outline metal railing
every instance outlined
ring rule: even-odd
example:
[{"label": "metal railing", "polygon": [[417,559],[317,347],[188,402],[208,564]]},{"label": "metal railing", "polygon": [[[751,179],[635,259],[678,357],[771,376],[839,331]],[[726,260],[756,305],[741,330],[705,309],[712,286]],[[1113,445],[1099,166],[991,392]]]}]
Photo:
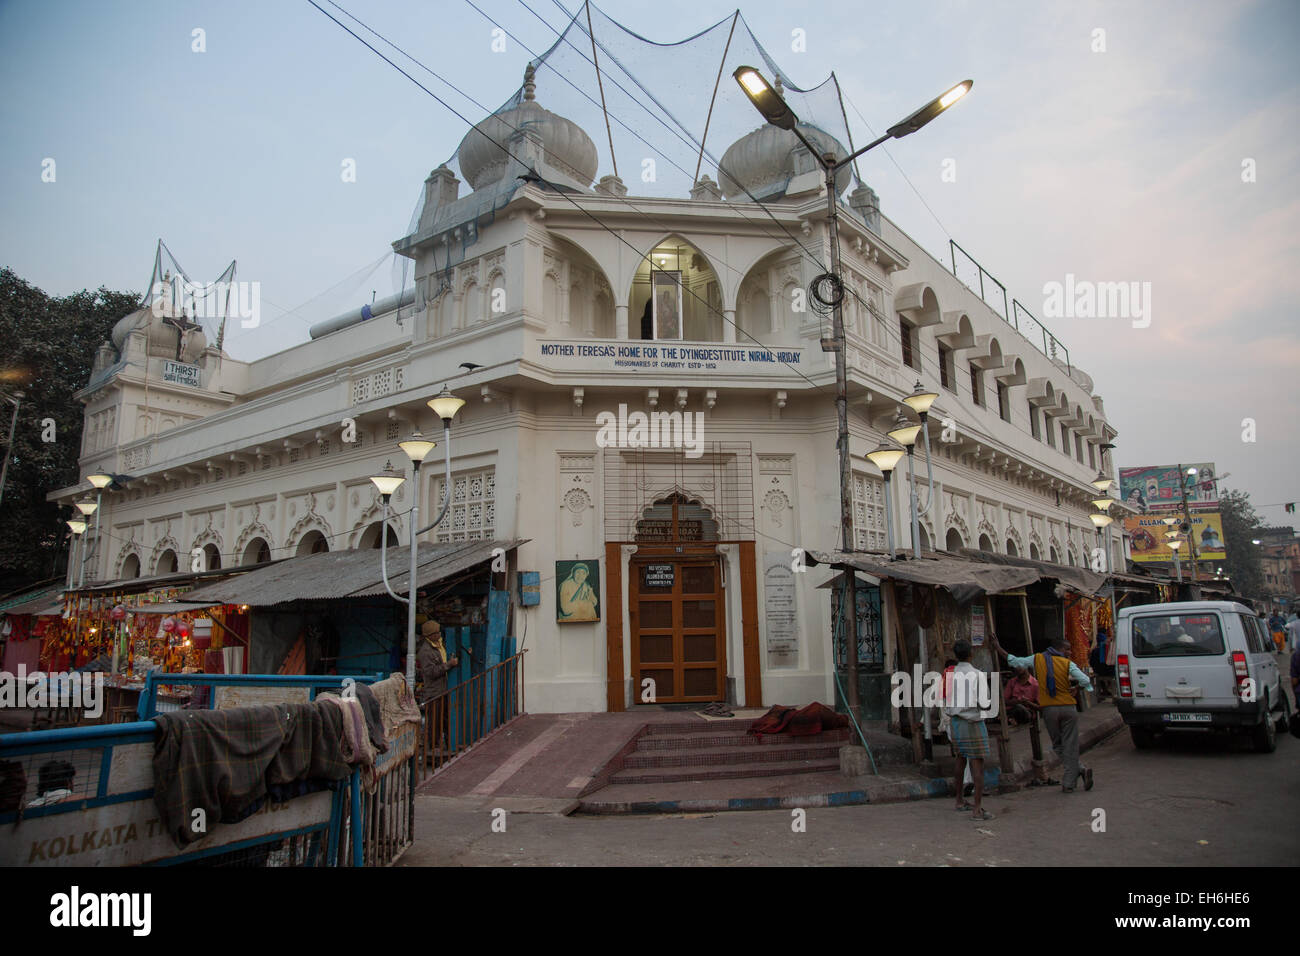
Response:
[{"label": "metal railing", "polygon": [[[977,284],[980,299],[1017,331],[1023,338],[1055,363],[1063,363],[1071,374],[1072,370],[1068,349],[1044,324],[1017,300],[1008,296],[1006,287],[983,268],[981,264],[957,243],[950,239],[950,253],[953,275],[975,294]],[[998,309],[997,296],[990,303],[986,288],[986,280],[989,287],[995,287],[1001,295],[1001,310]],[[959,271],[958,251],[962,256],[963,271]],[[1025,328],[1021,327],[1021,318],[1025,319]]]},{"label": "metal railing", "polygon": [[416,745],[415,763],[417,784],[434,773],[454,757],[464,752],[494,730],[523,713],[524,707],[524,674],[523,657],[526,651],[521,651],[420,705],[423,721]]}]

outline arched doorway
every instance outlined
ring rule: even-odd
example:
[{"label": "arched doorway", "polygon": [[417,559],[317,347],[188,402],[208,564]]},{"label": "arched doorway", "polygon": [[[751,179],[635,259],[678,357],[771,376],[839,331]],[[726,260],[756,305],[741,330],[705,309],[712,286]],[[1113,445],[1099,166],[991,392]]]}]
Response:
[{"label": "arched doorway", "polygon": [[638,268],[629,291],[628,334],[631,339],[643,338],[670,341],[723,341],[723,327],[721,285],[709,261],[691,244],[677,236],[669,236],[654,247]]},{"label": "arched doorway", "polygon": [[221,555],[219,549],[215,544],[210,542],[203,547],[202,554],[202,570],[216,570],[221,568]]},{"label": "arched doorway", "polygon": [[711,512],[698,501],[675,492],[645,508],[634,529],[639,547],[629,566],[631,654],[636,701],[648,703],[703,702],[726,699],[726,632],[721,560],[716,549],[720,527]]},{"label": "arched doorway", "polygon": [[[357,549],[376,549],[380,548],[382,522],[373,522],[362,534],[357,544]],[[390,548],[399,545],[398,534],[390,523],[387,527],[386,546]]]},{"label": "arched doorway", "polygon": [[241,561],[241,565],[255,565],[269,562],[272,558],[269,546],[265,539],[258,537],[250,541],[244,551]]},{"label": "arched doorway", "polygon": [[295,552],[297,556],[327,552],[330,550],[328,541],[320,530],[312,530],[302,537]]}]

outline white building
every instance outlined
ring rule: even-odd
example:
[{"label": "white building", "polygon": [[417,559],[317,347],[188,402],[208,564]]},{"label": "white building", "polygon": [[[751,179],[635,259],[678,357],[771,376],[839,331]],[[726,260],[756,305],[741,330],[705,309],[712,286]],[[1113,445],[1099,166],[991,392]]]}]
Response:
[{"label": "white building", "polygon": [[[527,635],[527,701],[532,711],[599,711],[635,706],[645,676],[656,679],[658,701],[729,699],[738,704],[803,703],[834,698],[827,573],[790,573],[792,548],[838,548],[839,507],[833,353],[821,350],[831,319],[802,306],[810,281],[826,269],[828,242],[821,172],[790,133],[763,125],[727,149],[717,181],[704,176],[688,197],[629,199],[621,182],[600,172],[595,135],[540,107],[530,76],[522,102],[468,134],[457,155],[462,179],[444,165],[430,174],[418,227],[393,245],[415,263],[416,294],[313,327],[314,340],[247,364],[222,355],[193,332],[176,363],[177,329],[145,308],[119,321],[87,387],[82,471],[133,475],[126,490],[104,496],[104,541],[86,577],[103,580],[187,570],[196,548],[206,568],[378,542],[380,506],[368,476],[407,463],[396,443],[416,428],[439,439],[440,426],[424,403],[446,384],[468,402],[453,428],[454,487],[450,514],[429,539],[524,538],[517,567],[542,573],[542,605],[514,610],[514,633]],[[936,493],[921,526],[924,547],[974,547],[1081,566],[1097,541],[1089,517],[1102,445],[1115,439],[1087,373],[1045,354],[878,210],[873,191],[859,186],[841,204],[851,437],[857,549],[885,549],[885,508],[893,508],[898,546],[908,546],[906,488],[886,502],[879,471],[867,460],[917,379],[940,393],[929,422]],[[598,570],[599,622],[557,622],[556,562],[578,559]],[[604,447],[601,425],[624,412],[682,413],[684,447],[644,448],[634,428],[622,447]],[[421,515],[435,514],[442,494],[441,463],[421,470]],[[653,262],[660,338],[642,341],[642,318],[651,299]],[[398,512],[410,508],[410,482],[393,499]],[[69,505],[85,485],[51,494]],[[747,192],[763,199],[774,218],[758,214]],[[400,516],[392,522],[403,545],[411,530]],[[519,178],[530,167],[553,188]],[[186,384],[184,366],[197,367],[198,384]],[[846,155],[827,132],[809,132]]]}]

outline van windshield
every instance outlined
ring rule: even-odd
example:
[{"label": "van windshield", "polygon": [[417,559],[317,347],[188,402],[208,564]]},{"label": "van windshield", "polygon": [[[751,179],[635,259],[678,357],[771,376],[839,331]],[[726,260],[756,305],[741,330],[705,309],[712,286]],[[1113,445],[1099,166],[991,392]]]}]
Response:
[{"label": "van windshield", "polygon": [[1140,616],[1132,620],[1132,652],[1135,657],[1176,657],[1222,655],[1225,650],[1219,619],[1215,614]]}]

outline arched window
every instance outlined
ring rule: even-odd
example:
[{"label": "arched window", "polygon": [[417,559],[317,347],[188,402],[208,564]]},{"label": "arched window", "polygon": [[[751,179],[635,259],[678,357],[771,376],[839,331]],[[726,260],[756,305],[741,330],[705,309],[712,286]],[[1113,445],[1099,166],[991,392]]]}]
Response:
[{"label": "arched window", "polygon": [[241,561],[241,565],[253,565],[270,562],[271,558],[269,545],[264,538],[258,537],[250,541],[244,551]]},{"label": "arched window", "polygon": [[992,553],[995,553],[995,548],[991,539],[987,534],[981,534],[979,538],[979,550]]},{"label": "arched window", "polygon": [[178,562],[176,552],[168,548],[160,555],[155,568],[155,574],[160,575],[175,574],[178,570]]},{"label": "arched window", "polygon": [[961,549],[964,545],[959,532],[956,528],[950,528],[947,533],[946,540],[946,550],[955,552]]},{"label": "arched window", "polygon": [[1018,550],[1013,539],[1009,537],[1006,542],[1006,549],[1005,553],[1010,556],[1018,556]]},{"label": "arched window", "polygon": [[214,543],[209,543],[203,547],[203,570],[215,570],[221,568],[221,555],[219,550]]},{"label": "arched window", "polygon": [[645,509],[643,516],[637,523],[635,540],[639,543],[649,543],[679,541],[715,541],[719,538],[717,522],[709,511],[697,500],[692,500],[679,493],[674,493]]},{"label": "arched window", "polygon": [[[373,522],[362,534],[358,542],[358,549],[378,549],[380,546],[382,522]],[[394,547],[399,545],[397,533],[390,523],[387,527],[387,547]]]},{"label": "arched window", "polygon": [[302,537],[295,552],[298,556],[328,552],[329,544],[323,533],[318,530],[312,530]]},{"label": "arched window", "polygon": [[1041,554],[1036,544],[1035,545],[1032,541],[1029,548],[1029,555],[1031,559],[1036,561],[1041,560]]},{"label": "arched window", "polygon": [[121,571],[121,578],[126,579],[132,579],[140,577],[140,561],[139,556],[133,553],[128,556],[123,563]]}]

